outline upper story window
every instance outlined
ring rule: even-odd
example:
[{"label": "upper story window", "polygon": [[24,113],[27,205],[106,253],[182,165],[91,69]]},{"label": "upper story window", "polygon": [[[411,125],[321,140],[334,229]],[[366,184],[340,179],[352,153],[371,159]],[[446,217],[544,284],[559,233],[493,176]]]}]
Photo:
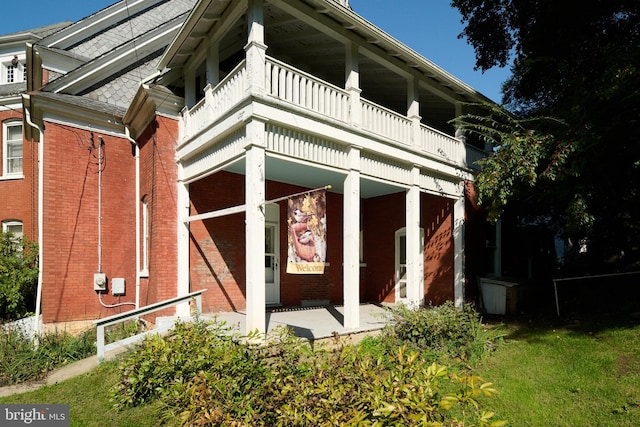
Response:
[{"label": "upper story window", "polygon": [[13,58],[6,60],[2,60],[2,75],[0,81],[0,83],[5,84],[17,83],[21,82],[26,81],[26,67],[16,54]]},{"label": "upper story window", "polygon": [[8,121],[3,123],[2,146],[2,158],[3,162],[2,167],[2,176],[14,176],[22,175],[23,171],[23,146],[22,121]]}]

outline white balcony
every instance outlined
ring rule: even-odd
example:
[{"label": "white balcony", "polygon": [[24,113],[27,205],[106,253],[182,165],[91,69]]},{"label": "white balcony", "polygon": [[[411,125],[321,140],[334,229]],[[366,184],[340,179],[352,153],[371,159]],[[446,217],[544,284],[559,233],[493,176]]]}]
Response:
[{"label": "white balcony", "polygon": [[[319,120],[333,122],[359,133],[369,138],[379,139],[392,146],[404,149],[411,149],[452,166],[468,169],[478,169],[478,165],[473,163],[487,154],[483,151],[468,145],[459,139],[427,126],[413,121],[407,117],[365,99],[359,99],[360,110],[355,115],[350,92],[326,82],[267,56],[265,74],[264,94],[265,99],[277,104],[279,108]],[[206,86],[204,98],[191,108],[183,110],[181,125],[181,145],[187,144],[201,133],[229,115],[246,102],[250,95],[250,86],[244,60],[215,87]],[[419,125],[419,131],[413,128]]]}]

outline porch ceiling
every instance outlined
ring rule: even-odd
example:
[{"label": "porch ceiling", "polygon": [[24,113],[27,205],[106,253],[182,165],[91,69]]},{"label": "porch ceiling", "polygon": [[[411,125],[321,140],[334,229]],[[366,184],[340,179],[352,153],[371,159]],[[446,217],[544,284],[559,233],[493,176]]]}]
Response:
[{"label": "porch ceiling", "polygon": [[[480,99],[482,95],[437,66],[401,44],[351,11],[322,0],[303,0],[294,7],[291,0],[266,0],[265,5],[265,41],[268,46],[267,54],[312,74],[339,87],[345,87],[345,40],[352,40],[362,47],[359,62],[361,96],[402,114],[407,112],[408,73],[422,76],[422,83],[418,89],[423,122],[448,134],[453,131],[447,122],[454,114],[454,100],[472,101]],[[219,30],[225,35],[218,41],[222,72],[228,72],[239,62],[247,36],[246,13],[230,0],[211,0],[201,4],[201,10],[194,11],[180,35],[163,58],[161,65],[176,69],[185,66],[207,40],[205,35],[214,34]],[[224,17],[231,18],[225,24],[224,30],[220,30]]]},{"label": "porch ceiling", "polygon": [[[267,156],[266,161],[266,179],[289,184],[313,189],[329,185],[331,185],[331,192],[343,194],[345,174],[341,172],[317,166],[316,167],[306,164],[291,162],[281,159]],[[361,198],[365,199],[404,191],[403,187],[399,185],[397,186],[363,177],[360,181]],[[236,162],[225,169],[226,171],[245,175],[245,161],[243,159]]]}]

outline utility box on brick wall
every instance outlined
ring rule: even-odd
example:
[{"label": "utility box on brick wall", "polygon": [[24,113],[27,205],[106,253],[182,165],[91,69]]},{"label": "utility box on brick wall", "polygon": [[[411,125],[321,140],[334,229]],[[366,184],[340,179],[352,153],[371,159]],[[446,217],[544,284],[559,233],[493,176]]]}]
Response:
[{"label": "utility box on brick wall", "polygon": [[112,295],[117,296],[121,295],[125,295],[125,279],[123,278],[113,278],[111,281],[111,287]]}]

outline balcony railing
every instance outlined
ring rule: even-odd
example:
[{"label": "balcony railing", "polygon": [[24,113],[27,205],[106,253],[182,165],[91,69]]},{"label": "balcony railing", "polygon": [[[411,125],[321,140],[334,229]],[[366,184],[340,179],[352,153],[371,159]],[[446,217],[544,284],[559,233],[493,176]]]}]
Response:
[{"label": "balcony railing", "polygon": [[[419,125],[402,115],[365,99],[361,99],[358,125],[361,129],[387,139],[402,147],[412,147],[461,167],[478,168],[472,163],[486,155],[483,151],[467,145],[461,140],[422,124],[418,133],[418,141],[413,141],[414,127]],[[349,92],[275,59],[267,57],[265,73],[265,91],[267,96],[282,102],[343,123],[347,125],[355,125],[354,120],[350,113],[350,96]],[[249,85],[245,62],[243,61],[224,79],[214,89],[207,85],[204,98],[189,110],[184,110],[181,130],[184,142],[209,125],[222,117],[247,96]]]},{"label": "balcony railing", "polygon": [[411,130],[412,124],[409,119],[393,111],[375,104],[366,100],[361,100],[361,109],[362,128],[376,134],[396,141],[404,145],[411,145]]},{"label": "balcony railing", "polygon": [[321,80],[311,75],[295,69],[270,57],[266,62],[266,88],[269,95],[292,104],[308,109],[325,116],[344,122],[348,122],[349,96],[346,91]]},{"label": "balcony railing", "polygon": [[207,84],[204,90],[204,98],[190,109],[183,111],[181,125],[181,133],[183,141],[195,135],[212,123],[219,119],[246,96],[246,91],[248,86],[246,68],[245,62],[243,61],[232,71],[214,88]]}]

